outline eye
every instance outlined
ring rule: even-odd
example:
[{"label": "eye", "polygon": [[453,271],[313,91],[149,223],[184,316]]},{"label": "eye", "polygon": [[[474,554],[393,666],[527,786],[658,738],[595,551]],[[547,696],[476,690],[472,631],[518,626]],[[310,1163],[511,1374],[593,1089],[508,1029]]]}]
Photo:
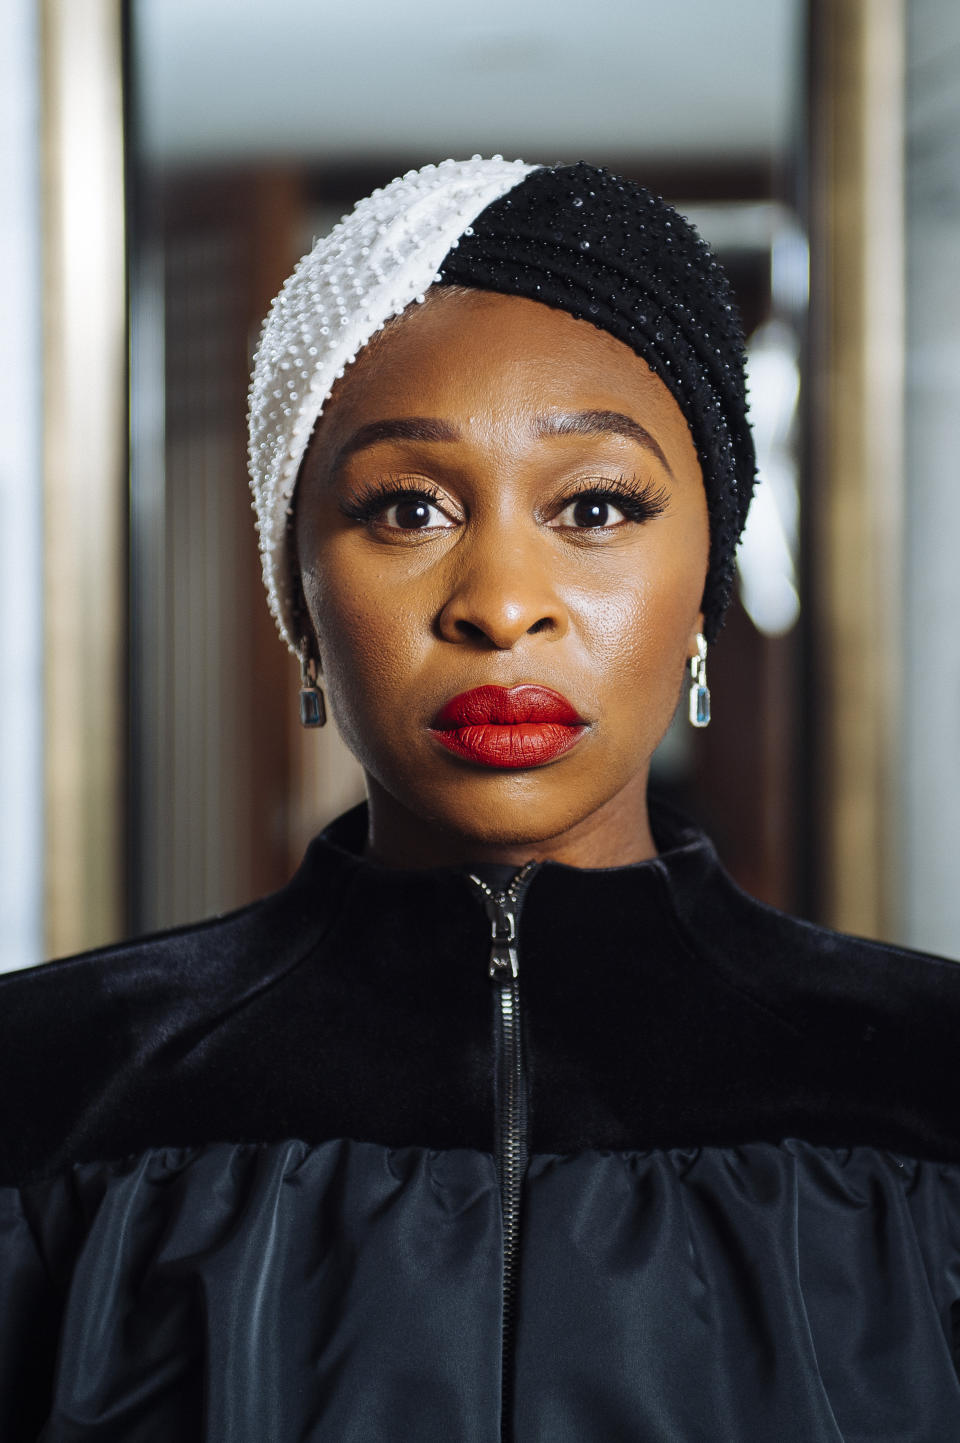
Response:
[{"label": "eye", "polygon": [[379,483],[365,487],[353,500],[341,502],[340,509],[346,516],[365,525],[392,531],[408,533],[451,528],[456,524],[442,504],[442,497],[422,487],[407,487]]},{"label": "eye", "polygon": [[583,494],[567,504],[550,524],[559,528],[588,529],[610,529],[621,524],[627,519],[622,510],[603,492],[598,491]]},{"label": "eye", "polygon": [[566,503],[548,524],[557,529],[583,533],[610,532],[630,523],[645,524],[669,509],[669,494],[644,477],[629,478],[624,476],[591,486],[585,486],[567,499]]},{"label": "eye", "polygon": [[411,493],[385,507],[376,519],[382,524],[399,530],[417,530],[451,526],[455,523],[447,516],[433,500],[423,494]]}]

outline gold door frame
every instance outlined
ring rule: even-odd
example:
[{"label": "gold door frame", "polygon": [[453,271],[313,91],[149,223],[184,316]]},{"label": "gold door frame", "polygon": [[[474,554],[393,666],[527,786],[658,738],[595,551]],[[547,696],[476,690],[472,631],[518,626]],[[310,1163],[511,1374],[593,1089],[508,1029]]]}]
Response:
[{"label": "gold door frame", "polygon": [[124,853],[127,494],[126,477],[126,325],[122,25],[121,0],[41,0],[43,175],[44,428],[45,846],[45,939],[47,955],[58,955],[116,939],[124,929]]},{"label": "gold door frame", "polygon": [[810,481],[808,523],[812,612],[812,672],[816,679],[813,716],[814,790],[818,802],[814,826],[821,916],[838,928],[879,937],[896,938],[900,922],[895,850],[899,827],[903,510],[904,234],[903,191],[905,22],[904,0],[813,0],[810,17],[811,337],[808,360]]}]

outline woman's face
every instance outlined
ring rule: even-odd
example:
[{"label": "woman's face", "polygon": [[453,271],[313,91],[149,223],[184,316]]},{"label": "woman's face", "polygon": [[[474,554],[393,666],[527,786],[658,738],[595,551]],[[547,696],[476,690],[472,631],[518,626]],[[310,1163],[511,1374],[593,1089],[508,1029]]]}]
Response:
[{"label": "woman's face", "polygon": [[[507,857],[625,814],[644,824],[648,762],[670,721],[702,618],[700,607],[708,560],[708,517],[700,470],[686,422],[666,387],[630,349],[593,325],[528,299],[435,289],[362,354],[337,387],[312,439],[297,491],[296,542],[304,593],[330,702],[342,734],[367,774],[372,799],[479,856],[501,848]],[[450,700],[478,688],[546,687],[570,704],[566,722],[508,728],[451,726]],[[453,720],[491,701],[545,704],[531,691],[482,694],[453,709]]]}]

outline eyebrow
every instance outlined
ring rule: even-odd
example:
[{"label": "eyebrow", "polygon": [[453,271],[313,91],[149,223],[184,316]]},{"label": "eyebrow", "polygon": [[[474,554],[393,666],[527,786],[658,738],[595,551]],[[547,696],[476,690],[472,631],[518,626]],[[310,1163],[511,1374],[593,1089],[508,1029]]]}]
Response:
[{"label": "eyebrow", "polygon": [[[606,410],[587,410],[569,413],[557,413],[537,418],[536,431],[539,436],[596,435],[613,434],[622,436],[638,444],[656,457],[672,478],[673,472],[659,443],[640,423],[623,413]],[[349,437],[334,457],[334,468],[338,467],[349,456],[374,445],[389,441],[454,442],[462,438],[457,428],[439,419],[426,417],[409,417],[375,421],[362,426]]]},{"label": "eyebrow", "polygon": [[421,417],[380,420],[365,424],[351,435],[337,453],[334,459],[334,467],[338,466],[349,456],[356,452],[383,442],[398,440],[437,442],[452,442],[460,439],[460,433],[455,427],[438,419]]},{"label": "eyebrow", "polygon": [[657,441],[640,423],[623,413],[605,410],[588,410],[571,413],[561,413],[539,418],[537,425],[538,435],[550,436],[617,434],[635,442],[655,456],[672,478],[673,473],[665,454]]}]

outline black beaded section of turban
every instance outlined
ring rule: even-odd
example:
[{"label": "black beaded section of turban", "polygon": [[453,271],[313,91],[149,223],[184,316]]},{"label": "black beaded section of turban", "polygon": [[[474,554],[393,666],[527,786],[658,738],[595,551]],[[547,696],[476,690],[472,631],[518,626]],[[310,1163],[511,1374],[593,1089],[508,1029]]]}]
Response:
[{"label": "black beaded section of turban", "polygon": [[746,413],[743,330],[726,276],[691,224],[658,196],[601,168],[583,164],[540,168],[483,211],[444,258],[438,281],[535,299],[592,322],[631,347],[667,385],[688,422],[702,470],[710,518],[710,560],[703,601],[705,638],[715,639],[732,592],[736,547],[745,520],[755,480],[755,455]]}]

